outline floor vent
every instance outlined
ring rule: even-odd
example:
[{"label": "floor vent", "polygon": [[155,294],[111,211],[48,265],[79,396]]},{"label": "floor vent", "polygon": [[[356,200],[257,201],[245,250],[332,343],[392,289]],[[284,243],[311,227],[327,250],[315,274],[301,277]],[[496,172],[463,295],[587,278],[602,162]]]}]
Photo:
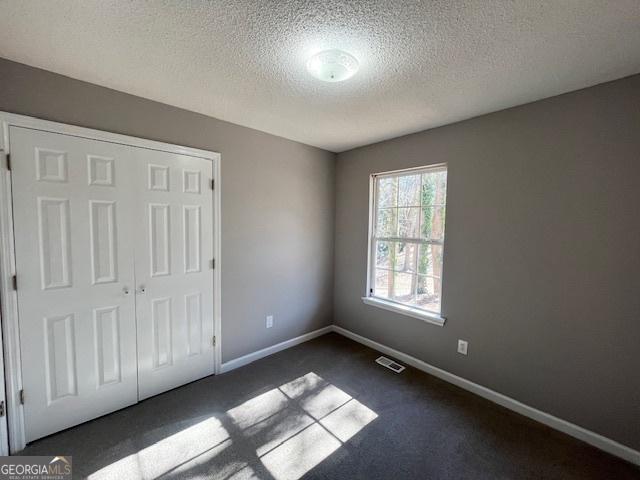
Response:
[{"label": "floor vent", "polygon": [[397,373],[398,373],[402,372],[405,368],[405,367],[395,362],[388,358],[386,357],[382,356],[376,359],[376,363],[377,363]]}]

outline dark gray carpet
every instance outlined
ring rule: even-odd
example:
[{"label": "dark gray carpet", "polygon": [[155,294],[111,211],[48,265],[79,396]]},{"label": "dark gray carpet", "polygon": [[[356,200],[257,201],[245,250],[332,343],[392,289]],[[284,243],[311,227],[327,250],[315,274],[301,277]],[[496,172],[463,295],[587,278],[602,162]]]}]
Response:
[{"label": "dark gray carpet", "polygon": [[373,363],[379,353],[335,334],[329,334],[229,373],[195,382],[112,414],[29,444],[23,455],[73,455],[74,478],[89,476],[93,478],[194,478],[327,479],[640,479],[639,468],[410,367],[398,375]]}]

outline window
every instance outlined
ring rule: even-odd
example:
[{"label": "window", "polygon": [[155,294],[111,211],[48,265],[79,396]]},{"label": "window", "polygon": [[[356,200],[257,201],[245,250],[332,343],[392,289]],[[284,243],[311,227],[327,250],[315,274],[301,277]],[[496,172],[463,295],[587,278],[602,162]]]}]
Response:
[{"label": "window", "polygon": [[439,324],[445,323],[440,316],[441,304],[446,200],[447,170],[445,164],[430,167],[380,174],[372,176],[371,232],[368,295],[363,301],[414,316],[436,319]]}]

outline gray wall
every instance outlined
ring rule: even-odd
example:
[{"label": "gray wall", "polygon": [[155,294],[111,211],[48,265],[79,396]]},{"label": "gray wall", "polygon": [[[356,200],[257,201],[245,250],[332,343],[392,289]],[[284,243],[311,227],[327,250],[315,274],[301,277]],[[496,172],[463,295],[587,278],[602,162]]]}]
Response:
[{"label": "gray wall", "polygon": [[[222,308],[223,362],[330,324],[332,320],[334,217],[334,177],[335,155],[322,150],[183,110],[0,59],[0,110],[113,132],[216,151],[222,154]],[[266,314],[275,314],[275,326],[268,330],[264,327]]]},{"label": "gray wall", "polygon": [[[530,405],[640,450],[640,76],[633,77],[339,154],[336,169],[335,323]],[[444,270],[443,314],[449,319],[443,328],[362,304],[366,281],[368,184],[371,173],[443,162],[449,163]],[[468,357],[455,353],[458,338],[470,341]]]}]

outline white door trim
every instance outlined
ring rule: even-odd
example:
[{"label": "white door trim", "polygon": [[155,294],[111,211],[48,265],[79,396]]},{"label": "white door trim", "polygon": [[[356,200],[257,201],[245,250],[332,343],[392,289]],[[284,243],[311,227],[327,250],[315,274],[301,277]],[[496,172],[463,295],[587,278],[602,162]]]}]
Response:
[{"label": "white door trim", "polygon": [[[0,137],[0,149],[2,153],[0,161],[0,290],[2,330],[4,352],[7,411],[8,442],[10,451],[14,453],[25,447],[24,411],[20,402],[20,392],[22,384],[17,298],[17,293],[13,289],[12,278],[15,273],[14,237],[12,211],[11,174],[6,161],[6,154],[10,154],[9,131],[10,126],[21,127],[113,143],[192,156],[207,159],[213,161],[213,178],[215,185],[213,195],[214,257],[215,261],[214,278],[214,332],[216,340],[214,351],[215,373],[221,371],[221,214],[221,155],[215,152],[80,127],[0,111],[0,123],[2,130]],[[0,439],[1,444],[7,439]]]}]

